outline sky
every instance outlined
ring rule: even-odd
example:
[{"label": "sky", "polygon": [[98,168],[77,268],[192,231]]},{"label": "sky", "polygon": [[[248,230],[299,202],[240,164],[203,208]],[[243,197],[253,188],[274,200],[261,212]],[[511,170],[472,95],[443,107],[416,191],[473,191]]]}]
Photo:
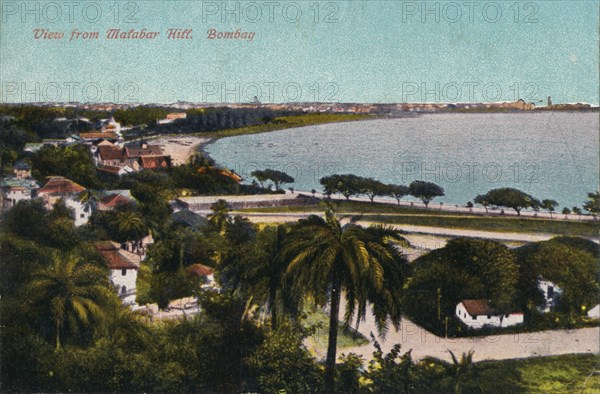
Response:
[{"label": "sky", "polygon": [[[563,1],[298,1],[137,1],[98,0],[12,1],[0,0],[0,77],[2,102],[54,101],[171,103],[179,100],[197,102],[249,102],[256,98],[262,102],[291,102],[306,101],[384,103],[393,102],[475,102],[514,101],[520,98],[543,105],[549,95],[555,103],[585,102],[598,105],[599,0]],[[155,39],[107,39],[108,29],[159,32]],[[168,29],[191,29],[187,39],[168,39]],[[45,32],[63,33],[63,39],[36,38],[36,28],[39,35]],[[73,31],[98,33],[98,38],[71,38]],[[234,33],[239,29],[238,38],[217,38],[225,32]]]}]

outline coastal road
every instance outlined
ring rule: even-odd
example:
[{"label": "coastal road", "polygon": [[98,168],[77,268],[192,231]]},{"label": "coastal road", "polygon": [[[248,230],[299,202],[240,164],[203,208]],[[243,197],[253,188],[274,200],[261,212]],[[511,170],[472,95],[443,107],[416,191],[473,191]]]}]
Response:
[{"label": "coastal road", "polygon": [[[557,212],[552,213],[540,211],[536,212],[530,209],[523,209],[519,215],[512,208],[483,207],[475,206],[471,208],[455,204],[432,202],[427,207],[422,202],[416,201],[407,201],[401,200],[399,204],[394,199],[383,197],[375,197],[373,202],[409,208],[416,208],[431,211],[436,211],[452,213],[453,212],[457,213],[479,215],[483,217],[508,216],[515,217],[536,218],[540,218],[556,220],[583,221],[598,221],[598,218],[591,215],[585,214],[580,215],[574,214],[564,214]],[[369,198],[365,197],[355,196],[349,201],[371,202]],[[333,201],[345,201],[346,199],[340,195],[332,195]],[[329,197],[321,193],[316,193],[315,196],[325,201]],[[306,196],[313,196],[312,193],[304,191],[296,191],[296,194],[300,194]]]},{"label": "coastal road", "polygon": [[[469,237],[496,240],[503,242],[536,242],[548,240],[556,236],[555,234],[510,232],[487,231],[434,227],[428,226],[406,225],[390,225],[395,229],[414,234],[426,234],[444,237]],[[251,221],[257,223],[274,223],[293,222],[306,217],[312,213],[261,213],[233,212],[248,218]],[[366,226],[379,223],[372,221],[359,221],[355,223]],[[350,213],[343,216],[360,216],[360,213]]]}]

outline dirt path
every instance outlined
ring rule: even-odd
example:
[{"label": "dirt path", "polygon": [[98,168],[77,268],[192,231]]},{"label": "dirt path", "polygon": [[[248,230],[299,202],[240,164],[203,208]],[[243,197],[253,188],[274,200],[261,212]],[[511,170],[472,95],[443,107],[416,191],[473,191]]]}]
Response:
[{"label": "dirt path", "polygon": [[[450,361],[449,349],[456,355],[460,355],[465,352],[474,351],[474,357],[475,361],[488,360],[497,360],[581,353],[600,353],[600,327],[512,334],[495,335],[482,337],[449,339],[438,337],[408,320],[403,320],[397,332],[391,324],[385,340],[377,338],[384,352],[389,352],[395,344],[400,344],[403,352],[413,349],[412,355],[416,359],[421,359],[427,356],[431,356]],[[359,332],[370,339],[371,333],[378,336],[373,316],[368,311],[366,321],[360,323]],[[341,353],[355,353],[363,356],[366,360],[370,360],[375,349],[371,343],[364,346],[344,349]],[[342,299],[341,311],[346,307]],[[343,311],[339,317],[343,320]]]}]

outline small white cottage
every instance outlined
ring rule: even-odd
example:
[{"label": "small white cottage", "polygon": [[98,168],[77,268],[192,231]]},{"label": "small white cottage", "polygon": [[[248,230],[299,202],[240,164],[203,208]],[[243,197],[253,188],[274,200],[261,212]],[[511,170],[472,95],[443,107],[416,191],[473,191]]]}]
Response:
[{"label": "small white cottage", "polygon": [[462,300],[456,307],[456,315],[460,321],[470,328],[478,329],[484,326],[497,327],[507,327],[522,324],[524,321],[523,313],[516,312],[505,314],[500,314],[490,308],[487,301],[482,299],[478,299],[476,300]]}]

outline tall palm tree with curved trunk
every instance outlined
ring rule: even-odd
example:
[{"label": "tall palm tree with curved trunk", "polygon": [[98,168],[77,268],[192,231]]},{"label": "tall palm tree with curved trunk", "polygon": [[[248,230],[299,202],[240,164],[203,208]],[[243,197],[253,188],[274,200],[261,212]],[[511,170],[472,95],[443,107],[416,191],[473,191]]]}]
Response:
[{"label": "tall palm tree with curved trunk", "polygon": [[293,315],[297,314],[300,308],[301,298],[291,292],[291,287],[287,273],[288,262],[282,254],[285,246],[285,239],[289,236],[291,228],[287,225],[268,226],[258,234],[253,255],[242,263],[240,289],[246,298],[251,298],[254,304],[265,305],[271,316],[271,330],[276,331],[284,314]]},{"label": "tall palm tree with curved trunk", "polygon": [[101,321],[104,317],[103,307],[109,305],[114,294],[109,290],[107,273],[99,267],[83,261],[79,256],[71,255],[65,258],[55,254],[52,265],[35,273],[29,287],[33,303],[40,306],[49,311],[54,328],[55,345],[57,352],[61,347],[61,338],[67,337],[67,334],[75,335],[81,326],[87,326],[93,321]]},{"label": "tall palm tree with curved trunk", "polygon": [[329,331],[325,379],[325,389],[327,393],[334,393],[334,385],[338,324],[341,297],[344,292],[346,303],[344,323],[349,325],[355,316],[358,321],[364,320],[368,304],[372,304],[372,310],[380,336],[386,336],[388,318],[397,329],[400,323],[401,313],[400,303],[402,286],[405,277],[406,261],[392,242],[405,242],[398,232],[382,226],[362,227],[353,223],[342,225],[335,216],[332,209],[327,209],[324,219],[314,215],[299,221],[286,247],[290,261],[287,272],[291,276],[296,288],[313,296],[318,303],[323,305],[329,297]]}]

